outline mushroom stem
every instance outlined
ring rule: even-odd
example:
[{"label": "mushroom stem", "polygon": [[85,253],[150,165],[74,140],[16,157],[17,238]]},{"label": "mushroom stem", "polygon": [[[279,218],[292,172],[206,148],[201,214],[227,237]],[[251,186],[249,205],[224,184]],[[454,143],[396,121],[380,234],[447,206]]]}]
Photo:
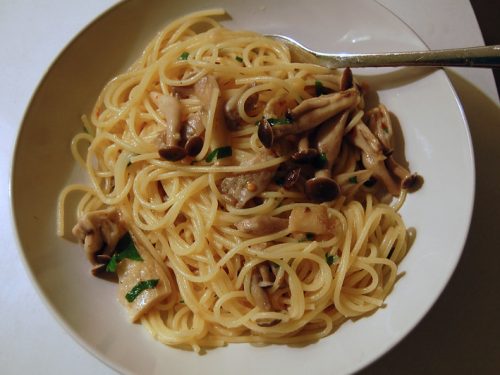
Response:
[{"label": "mushroom stem", "polygon": [[294,153],[291,157],[294,161],[306,163],[311,161],[318,156],[318,150],[309,147],[309,141],[307,133],[299,140],[298,145],[298,151]]},{"label": "mushroom stem", "polygon": [[299,134],[311,130],[330,118],[345,110],[356,106],[360,100],[360,96],[359,92],[355,87],[348,90],[335,93],[307,99],[302,102],[288,113],[292,120],[292,124],[284,124],[272,126],[265,118],[259,123],[258,136],[264,146],[268,148],[272,147],[274,140],[291,134]]},{"label": "mushroom stem", "polygon": [[324,154],[327,160],[327,168],[330,170],[338,156],[341,148],[344,131],[349,113],[349,111],[345,111],[343,114],[332,118],[328,120],[319,127],[317,137],[317,149],[319,152]]},{"label": "mushroom stem", "polygon": [[153,92],[149,94],[153,101],[158,107],[159,111],[164,115],[166,122],[166,126],[164,134],[164,146],[160,148],[159,153],[162,158],[171,161],[175,161],[183,159],[187,154],[184,149],[178,145],[181,138],[180,129],[181,131],[181,123],[180,119],[181,115],[181,104],[175,97],[168,95],[163,95],[157,92]]}]

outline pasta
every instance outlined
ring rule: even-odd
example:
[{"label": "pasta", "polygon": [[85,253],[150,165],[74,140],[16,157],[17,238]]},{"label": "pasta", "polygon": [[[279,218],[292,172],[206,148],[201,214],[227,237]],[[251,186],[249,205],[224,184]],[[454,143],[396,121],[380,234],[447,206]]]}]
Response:
[{"label": "pasta", "polygon": [[142,323],[157,340],[169,345],[200,350],[236,342],[267,343],[295,343],[313,341],[332,333],[345,319],[361,316],[382,306],[396,281],[397,266],[408,250],[411,237],[397,211],[405,201],[407,189],[414,185],[416,177],[393,159],[392,128],[386,107],[365,108],[364,93],[368,89],[356,81],[349,69],[339,71],[292,61],[286,45],[252,32],[226,30],[212,18],[225,12],[217,9],[188,15],[172,22],[149,43],[140,58],[125,72],[106,84],[89,118],[83,116],[85,131],[73,137],[72,153],[91,179],[90,185],[68,185],[60,194],[58,233],[64,235],[64,203],[69,193],[79,191],[83,194],[76,211],[78,222],[72,232],[82,241],[96,276],[118,280],[119,300],[126,308],[132,321]]}]

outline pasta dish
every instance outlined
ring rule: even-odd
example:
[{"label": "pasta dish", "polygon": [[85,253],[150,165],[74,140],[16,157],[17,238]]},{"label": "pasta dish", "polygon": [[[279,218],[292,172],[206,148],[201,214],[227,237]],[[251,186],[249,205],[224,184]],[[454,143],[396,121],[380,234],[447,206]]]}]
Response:
[{"label": "pasta dish", "polygon": [[150,42],[136,63],[105,85],[90,115],[82,117],[85,130],[75,136],[70,149],[90,179],[90,184],[69,185],[59,195],[58,235],[64,236],[65,199],[76,191],[81,192],[73,234],[83,245],[93,275],[118,282],[118,298],[132,322],[141,322],[157,340],[169,345],[200,350],[236,342],[265,343],[300,343],[316,340],[333,332],[345,319],[362,316],[382,306],[397,278],[397,265],[405,255],[413,237],[397,212],[419,178],[394,158],[394,132],[389,111],[382,103],[369,108],[365,101],[369,88],[356,80],[350,69],[336,70],[292,60],[286,45],[253,32],[228,30],[213,19],[225,11],[216,9],[194,13],[173,21]]}]

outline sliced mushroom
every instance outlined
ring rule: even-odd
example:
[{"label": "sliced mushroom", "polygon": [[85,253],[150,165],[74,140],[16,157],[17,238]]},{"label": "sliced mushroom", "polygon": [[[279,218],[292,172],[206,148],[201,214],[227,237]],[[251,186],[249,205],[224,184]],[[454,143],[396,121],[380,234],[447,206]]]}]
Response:
[{"label": "sliced mushroom", "polygon": [[393,135],[393,129],[392,124],[389,113],[386,108],[383,104],[379,104],[377,107],[372,109],[365,114],[368,118],[368,126],[372,133],[377,137],[381,144],[383,148],[385,154],[391,153],[393,149],[392,141]]},{"label": "sliced mushroom", "polygon": [[88,259],[94,265],[102,263],[102,259],[96,256],[103,255],[111,256],[119,240],[126,232],[125,224],[122,220],[119,212],[116,208],[110,207],[106,209],[88,212],[80,218],[72,230],[73,235],[84,245],[84,249]]},{"label": "sliced mushroom", "polygon": [[358,104],[360,99],[359,92],[354,88],[344,91],[304,100],[289,112],[289,116],[292,120],[292,124],[284,124],[271,126],[267,120],[264,120],[259,123],[258,136],[264,146],[270,148],[276,139],[291,134],[298,134],[312,129],[339,113]]},{"label": "sliced mushroom", "polygon": [[163,134],[164,137],[162,146],[159,151],[160,156],[165,159],[171,161],[177,161],[183,159],[186,155],[185,150],[178,145],[181,139],[181,104],[177,98],[169,95],[163,95],[157,92],[151,92],[150,95],[151,98],[165,118],[166,122],[166,128]]},{"label": "sliced mushroom", "polygon": [[358,190],[360,186],[364,184],[370,180],[372,174],[371,170],[363,169],[353,172],[349,172],[345,173],[335,176],[335,180],[339,185],[343,195],[347,196],[351,196]]},{"label": "sliced mushroom", "polygon": [[278,232],[288,227],[288,220],[286,219],[270,216],[264,215],[257,216],[247,219],[245,219],[235,224],[236,228],[244,233],[249,234],[256,236],[262,236],[273,233]]},{"label": "sliced mushroom", "polygon": [[339,87],[340,85],[340,90],[343,91],[347,90],[353,87],[353,77],[351,69],[348,67],[343,70],[340,80]]},{"label": "sliced mushroom", "polygon": [[330,119],[325,122],[318,128],[318,132],[316,136],[317,149],[320,153],[324,154],[327,160],[327,169],[330,171],[339,154],[341,147],[344,134],[344,131],[349,113],[347,110],[345,112]]},{"label": "sliced mushroom", "polygon": [[[271,181],[278,166],[274,166],[266,169],[234,176],[227,177],[222,180],[220,187],[221,191],[226,202],[239,208],[244,207],[247,202],[261,193],[265,190]],[[250,165],[263,162],[274,158],[274,154],[270,150],[266,150],[259,153],[251,159],[247,160],[240,165]]]},{"label": "sliced mushroom", "polygon": [[[275,276],[273,272],[271,270],[272,266],[267,262],[263,262],[258,266],[258,270],[262,280],[259,284],[260,287],[265,288],[272,286],[274,283]],[[287,224],[288,226],[288,222],[287,220]]]},{"label": "sliced mushroom", "polygon": [[335,219],[329,215],[326,206],[321,205],[310,207],[297,207],[292,209],[289,219],[289,229],[293,232],[297,232],[319,234],[332,234],[335,228]]},{"label": "sliced mushroom", "polygon": [[250,293],[254,300],[256,305],[260,310],[265,311],[271,311],[271,304],[268,296],[266,292],[260,285],[260,278],[258,273],[254,271],[252,274],[251,278]]},{"label": "sliced mushroom", "polygon": [[419,187],[422,181],[421,177],[417,174],[412,174],[395,160],[392,155],[389,155],[385,161],[387,168],[396,176],[401,180],[401,188],[408,190],[413,190]]},{"label": "sliced mushroom", "polygon": [[386,156],[385,164],[390,172],[401,180],[401,188],[411,190],[419,187],[422,182],[421,177],[416,174],[412,174],[395,160],[392,154],[393,150],[393,129],[392,124],[388,110],[384,105],[380,104],[379,106],[366,113],[369,120],[369,128],[381,143],[384,153]]},{"label": "sliced mushroom", "polygon": [[381,144],[375,136],[365,124],[361,120],[351,131],[348,136],[352,143],[362,151],[362,162],[365,168],[369,170],[373,173],[374,177],[383,182],[388,191],[391,195],[396,196],[400,194],[400,188],[387,169],[384,162],[386,158],[383,154]]},{"label": "sliced mushroom", "polygon": [[[171,292],[171,287],[168,280],[160,269],[160,266],[153,260],[136,261],[125,259],[118,264],[117,273],[119,279],[118,298],[129,313],[129,317],[132,322],[136,322],[143,315],[158,303],[165,299]],[[130,303],[125,297],[139,282],[148,280],[158,280],[157,285],[153,288],[148,288],[144,290]]]}]

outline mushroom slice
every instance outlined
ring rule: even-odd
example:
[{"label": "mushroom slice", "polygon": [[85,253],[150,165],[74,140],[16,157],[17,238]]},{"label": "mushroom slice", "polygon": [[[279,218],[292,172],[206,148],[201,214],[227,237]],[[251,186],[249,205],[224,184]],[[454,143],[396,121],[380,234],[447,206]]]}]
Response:
[{"label": "mushroom slice", "polygon": [[383,147],[384,153],[388,153],[392,152],[393,147],[392,143],[393,133],[393,129],[392,124],[389,113],[384,105],[380,103],[380,105],[372,109],[365,114],[368,118],[368,126],[371,131],[378,139]]},{"label": "mushroom slice", "polygon": [[260,276],[255,270],[252,274],[251,278],[250,293],[254,300],[256,305],[260,310],[265,311],[271,311],[271,304],[268,296],[266,291],[260,286]]},{"label": "mushroom slice", "polygon": [[[124,305],[132,322],[136,322],[139,318],[150,310],[154,306],[170,295],[171,291],[170,283],[161,270],[159,265],[153,260],[136,261],[125,259],[118,264],[117,273],[119,281],[119,286],[118,290],[120,303]],[[158,280],[157,284],[151,288],[144,288],[133,301],[127,300],[126,295],[143,282],[151,281],[152,280]]]},{"label": "mushroom slice", "polygon": [[289,112],[288,117],[292,119],[292,123],[271,126],[268,121],[261,121],[259,125],[258,134],[259,138],[265,147],[271,147],[275,139],[292,134],[298,134],[313,129],[330,118],[345,110],[356,106],[360,100],[360,96],[359,92],[356,88],[352,88],[344,91],[304,100]]},{"label": "mushroom slice", "polygon": [[316,138],[317,146],[317,150],[321,153],[325,155],[327,162],[327,169],[330,171],[340,151],[342,143],[343,135],[349,113],[347,110],[345,112],[328,120],[319,127]]},{"label": "mushroom slice", "polygon": [[343,70],[340,80],[340,90],[343,91],[349,89],[353,87],[353,77],[351,69],[348,67]]},{"label": "mushroom slice", "polygon": [[122,221],[119,211],[115,207],[110,207],[106,209],[88,212],[80,218],[72,230],[73,235],[84,245],[84,249],[88,259],[94,265],[98,264],[102,262],[100,255],[104,255],[111,256],[119,240],[126,232],[125,224]]},{"label": "mushroom slice", "polygon": [[211,75],[206,75],[197,81],[194,85],[194,93],[200,101],[202,105],[204,110],[208,110],[210,105],[212,93],[214,89],[219,89],[219,86],[215,77]]},{"label": "mushroom slice", "polygon": [[343,195],[350,196],[354,194],[359,188],[362,185],[370,179],[372,172],[366,169],[362,169],[354,172],[349,172],[341,174],[335,176],[335,180],[339,185]]},{"label": "mushroom slice", "polygon": [[[220,188],[224,198],[227,202],[239,208],[244,207],[247,202],[264,191],[272,180],[272,179],[278,166],[275,166],[262,170],[224,178],[221,183]],[[274,155],[271,151],[266,150],[261,152],[251,159],[248,160],[240,165],[251,165],[272,159]]]},{"label": "mushroom slice", "polygon": [[256,216],[252,218],[242,220],[235,224],[236,228],[242,232],[256,236],[262,236],[281,231],[288,227],[288,220],[286,219],[270,216],[264,215]]},{"label": "mushroom slice", "polygon": [[389,155],[385,161],[387,168],[396,176],[401,180],[401,188],[409,190],[417,189],[422,182],[422,178],[416,173],[412,174],[405,168],[394,159],[392,155]]},{"label": "mushroom slice", "polygon": [[178,145],[181,138],[181,103],[175,97],[168,95],[163,95],[157,92],[151,92],[150,95],[151,98],[165,118],[166,122],[166,127],[163,134],[162,145],[159,151],[160,156],[167,160],[172,161],[180,160],[185,157],[186,154],[183,148]]},{"label": "mushroom slice", "polygon": [[350,140],[354,145],[362,150],[362,160],[364,167],[372,172],[374,177],[383,182],[389,193],[394,196],[398,196],[400,192],[400,188],[388,171],[384,163],[385,157],[382,152],[382,147],[377,138],[364,123],[360,121],[352,130],[348,135]]},{"label": "mushroom slice", "polygon": [[335,219],[329,215],[327,208],[323,204],[310,207],[297,207],[292,209],[289,219],[289,228],[291,232],[298,232],[318,234],[332,234],[335,228]]}]

